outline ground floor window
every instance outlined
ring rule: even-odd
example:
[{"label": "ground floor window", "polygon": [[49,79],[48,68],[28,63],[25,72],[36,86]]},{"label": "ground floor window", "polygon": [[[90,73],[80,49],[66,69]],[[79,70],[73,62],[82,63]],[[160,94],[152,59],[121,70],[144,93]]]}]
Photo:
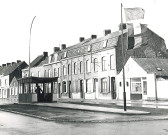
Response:
[{"label": "ground floor window", "polygon": [[108,93],[109,92],[107,86],[107,78],[102,78],[101,81],[101,92],[104,93]]},{"label": "ground floor window", "polygon": [[141,82],[141,78],[131,78],[131,93],[134,94],[141,94],[142,92]]},{"label": "ground floor window", "polygon": [[66,86],[66,82],[64,80],[63,82],[62,85],[63,83],[62,92],[65,93],[67,92]]},{"label": "ground floor window", "polygon": [[92,81],[93,80],[90,79],[86,80],[86,92],[89,93],[93,92],[92,85]]}]

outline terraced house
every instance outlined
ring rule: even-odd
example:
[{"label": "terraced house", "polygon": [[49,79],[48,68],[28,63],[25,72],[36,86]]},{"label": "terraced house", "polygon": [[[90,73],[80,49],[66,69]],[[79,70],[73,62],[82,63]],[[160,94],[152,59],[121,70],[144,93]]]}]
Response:
[{"label": "terraced house", "polygon": [[12,89],[12,93],[10,89],[10,84],[14,78],[17,79],[22,77],[22,69],[23,69],[27,66],[26,62],[18,60],[17,61],[17,62],[8,63],[6,64],[2,64],[2,66],[0,68],[0,98],[4,99],[9,98],[10,98],[11,95],[18,95],[18,92],[16,88],[14,91]]},{"label": "terraced house", "polygon": [[[140,57],[150,57],[154,58],[159,57],[168,57],[165,44],[163,39],[149,29],[148,29],[146,25],[141,25],[141,33],[137,35],[132,34],[133,28],[125,25],[124,23],[123,28],[124,26],[123,37],[124,46],[122,49],[121,40],[121,30],[111,33],[111,30],[104,30],[104,36],[99,38],[95,35],[91,35],[91,37],[87,39],[83,37],[79,38],[79,43],[75,45],[67,47],[63,43],[60,48],[58,47],[54,47],[54,52],[48,56],[46,52],[42,55],[37,57],[30,65],[31,66],[30,73],[30,77],[27,76],[29,71],[28,68],[22,71],[24,78],[20,79],[19,83],[20,101],[32,102],[41,101],[55,101],[60,98],[67,99],[69,98],[74,99],[104,99],[109,100],[118,99],[118,93],[120,85],[120,77],[119,80],[117,76],[121,71],[123,66],[126,62],[130,56]],[[36,91],[36,86],[40,85],[42,93],[38,94]],[[125,58],[123,61],[122,52],[123,48]]]}]

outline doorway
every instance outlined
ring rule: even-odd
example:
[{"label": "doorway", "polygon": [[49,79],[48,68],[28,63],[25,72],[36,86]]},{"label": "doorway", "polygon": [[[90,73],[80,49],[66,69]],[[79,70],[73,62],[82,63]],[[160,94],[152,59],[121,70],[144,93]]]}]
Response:
[{"label": "doorway", "polygon": [[115,81],[115,77],[111,77],[111,89],[112,99],[116,99],[116,87],[115,84],[116,86]]},{"label": "doorway", "polygon": [[84,98],[84,94],[83,91],[84,91],[84,87],[83,80],[80,80],[80,97],[83,98]]}]

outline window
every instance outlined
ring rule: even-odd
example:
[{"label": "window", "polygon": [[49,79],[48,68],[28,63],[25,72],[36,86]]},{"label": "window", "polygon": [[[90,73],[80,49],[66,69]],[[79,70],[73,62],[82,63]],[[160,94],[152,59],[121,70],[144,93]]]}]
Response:
[{"label": "window", "polygon": [[47,72],[48,71],[44,70],[44,77],[47,77]]},{"label": "window", "polygon": [[114,55],[110,55],[110,69],[115,69],[115,66]]},{"label": "window", "polygon": [[63,67],[63,75],[66,75],[66,68],[64,64]]},{"label": "window", "polygon": [[74,62],[74,74],[78,73],[77,72],[76,69],[77,71],[77,64],[78,63]]},{"label": "window", "polygon": [[143,94],[146,95],[147,95],[147,81],[143,81]]},{"label": "window", "polygon": [[66,90],[66,82],[64,80],[62,84],[63,84],[63,87],[62,92],[64,93],[68,92]]},{"label": "window", "polygon": [[90,65],[90,60],[87,60],[86,63],[86,72],[90,72],[91,71],[90,68],[91,68]]},{"label": "window", "polygon": [[38,77],[41,77],[40,71],[38,71]]},{"label": "window", "polygon": [[80,73],[84,72],[82,71],[83,67],[82,69],[83,64],[81,60],[80,63]]},{"label": "window", "polygon": [[91,45],[88,45],[88,52],[92,51],[91,50]]},{"label": "window", "polygon": [[102,57],[102,71],[105,71],[106,69],[106,61],[105,57]]},{"label": "window", "polygon": [[60,68],[58,68],[58,78],[60,75]]},{"label": "window", "polygon": [[54,68],[54,77],[56,77],[56,68]]},{"label": "window", "polygon": [[89,93],[93,92],[92,89],[92,81],[93,80],[89,79],[87,80],[86,81],[86,89],[87,93]]},{"label": "window", "polygon": [[31,76],[34,76],[34,73],[32,71]]},{"label": "window", "polygon": [[93,61],[94,65],[94,72],[97,72],[98,70],[98,59],[96,57]]},{"label": "window", "polygon": [[64,58],[68,57],[67,56],[67,52],[64,52]]},{"label": "window", "polygon": [[101,92],[104,93],[108,93],[109,92],[107,88],[107,78],[102,78],[101,81]]},{"label": "window", "polygon": [[141,78],[131,78],[131,93],[136,94],[141,94],[142,90],[141,85]]},{"label": "window", "polygon": [[103,47],[104,49],[107,45],[107,41],[106,39],[103,43]]},{"label": "window", "polygon": [[5,79],[5,85],[7,85],[7,79]]},{"label": "window", "polygon": [[51,77],[51,70],[49,68],[48,73],[48,77]]},{"label": "window", "polygon": [[68,64],[68,75],[70,75],[70,64]]}]

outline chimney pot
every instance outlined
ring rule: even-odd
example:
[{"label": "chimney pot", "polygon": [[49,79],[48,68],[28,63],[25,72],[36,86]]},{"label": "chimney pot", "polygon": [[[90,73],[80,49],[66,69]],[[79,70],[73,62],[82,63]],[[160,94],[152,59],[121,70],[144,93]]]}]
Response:
[{"label": "chimney pot", "polygon": [[105,30],[104,29],[104,34],[105,36],[111,33],[111,30],[109,29]]},{"label": "chimney pot", "polygon": [[91,35],[91,36],[92,39],[96,39],[97,37],[97,35]]},{"label": "chimney pot", "polygon": [[79,40],[81,42],[85,40],[85,38],[84,37],[80,37]]},{"label": "chimney pot", "polygon": [[61,50],[66,49],[66,44],[62,44],[61,46]]}]

